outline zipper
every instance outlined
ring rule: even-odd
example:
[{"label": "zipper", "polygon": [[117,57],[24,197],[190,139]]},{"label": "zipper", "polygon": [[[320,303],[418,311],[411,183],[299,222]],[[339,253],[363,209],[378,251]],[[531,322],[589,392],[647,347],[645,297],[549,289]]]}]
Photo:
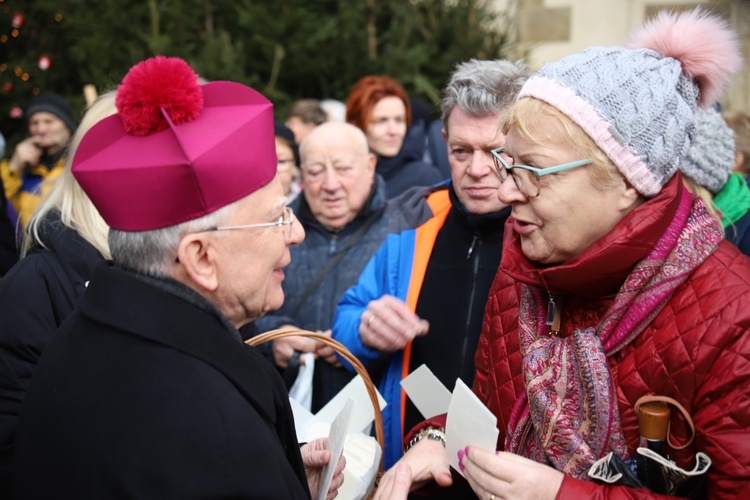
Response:
[{"label": "zipper", "polygon": [[547,308],[547,317],[546,324],[550,326],[550,330],[549,335],[552,337],[557,337],[559,332],[560,326],[560,308],[555,301],[555,296],[551,292],[547,292],[549,297]]},{"label": "zipper", "polygon": [[[317,295],[327,298],[322,302],[317,302],[320,306],[315,312],[315,326],[320,332],[325,324],[332,328],[333,320],[336,311],[335,290],[336,275],[338,274],[338,264],[328,274],[323,280],[318,289],[312,294],[311,299]],[[338,233],[331,236],[328,247],[328,259],[330,259],[335,255],[338,248],[338,241],[339,235]]]},{"label": "zipper", "polygon": [[466,260],[469,260],[471,257],[478,241],[480,236],[479,232],[475,230],[472,242],[469,248],[466,256]]},{"label": "zipper", "polygon": [[459,374],[464,370],[464,362],[468,348],[469,330],[475,298],[478,274],[479,272],[480,256],[482,243],[480,239],[480,233],[475,231],[472,243],[467,254],[467,260],[470,259],[476,248],[476,253],[473,266],[473,274],[472,285],[467,310],[467,315],[465,320],[464,335],[461,351],[461,364],[459,368]]}]

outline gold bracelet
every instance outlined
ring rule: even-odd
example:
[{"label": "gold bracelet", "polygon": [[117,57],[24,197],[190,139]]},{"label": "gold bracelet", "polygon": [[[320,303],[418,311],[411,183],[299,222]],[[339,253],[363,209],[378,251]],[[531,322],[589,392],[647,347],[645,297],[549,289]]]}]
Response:
[{"label": "gold bracelet", "polygon": [[421,430],[412,438],[404,450],[404,454],[408,451],[417,443],[426,438],[432,440],[441,442],[444,447],[446,446],[445,428],[443,427],[438,428],[434,427],[426,427]]}]

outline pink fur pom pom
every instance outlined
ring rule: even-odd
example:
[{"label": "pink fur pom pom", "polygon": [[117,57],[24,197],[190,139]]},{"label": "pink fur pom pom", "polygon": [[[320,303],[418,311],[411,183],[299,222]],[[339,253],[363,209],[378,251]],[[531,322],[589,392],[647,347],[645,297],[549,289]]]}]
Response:
[{"label": "pink fur pom pom", "polygon": [[186,123],[198,117],[203,107],[203,95],[198,82],[198,76],[184,60],[174,57],[157,56],[141,62],[132,67],[119,86],[116,101],[116,106],[126,131],[132,135],[145,136],[166,129],[168,124],[161,110],[166,113],[174,124]]},{"label": "pink fur pom pom", "polygon": [[730,74],[740,69],[742,65],[739,42],[735,33],[724,20],[701,9],[697,9],[678,14],[667,11],[662,11],[633,34],[625,47],[632,49],[649,49],[657,52],[666,57],[672,57],[680,62],[683,72],[696,80],[700,90],[700,107],[710,106],[719,99],[730,78]]}]

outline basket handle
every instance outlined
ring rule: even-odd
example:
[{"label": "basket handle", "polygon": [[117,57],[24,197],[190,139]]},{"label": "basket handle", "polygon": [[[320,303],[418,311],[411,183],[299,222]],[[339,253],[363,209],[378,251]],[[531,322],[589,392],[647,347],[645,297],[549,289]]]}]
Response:
[{"label": "basket handle", "polygon": [[[359,359],[355,356],[341,343],[325,335],[305,330],[294,328],[281,328],[263,333],[246,340],[245,343],[251,346],[255,346],[270,341],[292,336],[300,336],[313,339],[332,348],[352,365],[357,373],[361,376],[363,380],[374,410],[375,422],[376,439],[382,450],[384,450],[384,440],[383,421],[376,389],[366,369]],[[381,454],[379,469],[382,475],[383,469],[383,454]]]}]

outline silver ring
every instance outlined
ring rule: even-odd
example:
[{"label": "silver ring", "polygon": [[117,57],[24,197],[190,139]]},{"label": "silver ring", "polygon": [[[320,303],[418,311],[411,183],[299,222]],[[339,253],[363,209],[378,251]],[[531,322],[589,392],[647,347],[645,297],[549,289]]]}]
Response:
[{"label": "silver ring", "polygon": [[371,314],[371,316],[367,322],[366,325],[368,327],[370,326],[372,322],[376,317],[374,314]]},{"label": "silver ring", "polygon": [[493,494],[490,495],[490,500],[495,500],[495,495]]}]

